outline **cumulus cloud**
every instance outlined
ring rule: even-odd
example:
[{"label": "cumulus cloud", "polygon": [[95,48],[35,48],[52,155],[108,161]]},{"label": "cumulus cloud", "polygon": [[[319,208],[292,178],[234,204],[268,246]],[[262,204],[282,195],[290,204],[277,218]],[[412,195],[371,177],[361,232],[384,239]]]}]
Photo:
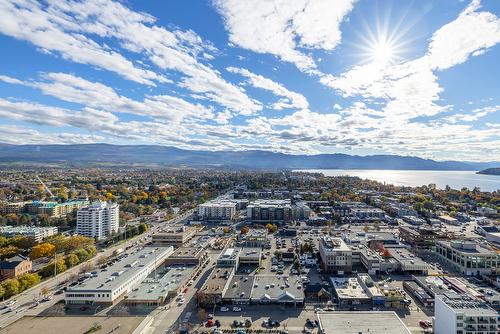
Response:
[{"label": "cumulus cloud", "polygon": [[260,53],[267,53],[277,56],[282,60],[293,63],[301,70],[317,74],[316,64],[312,56],[307,53],[307,49],[316,49],[333,50],[341,41],[340,25],[352,8],[355,0],[338,0],[334,2],[326,0],[299,0],[289,1],[285,0],[271,1],[267,0],[251,1],[227,0],[214,0],[213,3],[224,19],[225,26],[229,33],[230,42],[243,48]]}]

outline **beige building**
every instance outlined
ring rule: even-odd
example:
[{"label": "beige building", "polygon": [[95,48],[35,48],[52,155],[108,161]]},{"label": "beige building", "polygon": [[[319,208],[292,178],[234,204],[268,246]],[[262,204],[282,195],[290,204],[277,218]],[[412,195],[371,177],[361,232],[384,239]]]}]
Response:
[{"label": "beige building", "polygon": [[181,247],[185,245],[188,241],[194,237],[197,231],[196,227],[178,226],[180,227],[166,228],[152,235],[152,241],[154,245],[163,246],[168,246]]},{"label": "beige building", "polygon": [[321,237],[319,244],[319,250],[322,264],[326,272],[331,273],[344,273],[352,271],[352,251],[341,238],[334,238],[326,236],[327,237]]}]

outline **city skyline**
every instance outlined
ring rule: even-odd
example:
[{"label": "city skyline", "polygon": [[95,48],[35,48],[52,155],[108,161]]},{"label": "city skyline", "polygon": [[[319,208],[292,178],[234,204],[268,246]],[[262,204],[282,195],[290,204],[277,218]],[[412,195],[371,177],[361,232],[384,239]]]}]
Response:
[{"label": "city skyline", "polygon": [[0,3],[0,42],[4,45],[0,73],[0,126],[1,142],[13,144],[69,144],[102,142],[116,144],[155,144],[202,150],[237,150],[256,149],[305,154],[329,153],[410,155],[439,160],[500,161],[500,103],[498,95],[500,24],[500,4],[495,1],[368,1],[342,0],[332,5],[326,1],[254,1],[219,0],[198,2],[128,1],[9,1]]}]

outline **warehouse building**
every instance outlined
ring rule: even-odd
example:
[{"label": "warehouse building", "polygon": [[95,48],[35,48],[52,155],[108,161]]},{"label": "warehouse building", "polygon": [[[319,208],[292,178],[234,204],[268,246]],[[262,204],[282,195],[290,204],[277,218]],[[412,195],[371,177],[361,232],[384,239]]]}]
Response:
[{"label": "warehouse building", "polygon": [[167,257],[173,253],[173,247],[145,247],[127,255],[118,261],[90,277],[76,286],[69,287],[65,293],[65,304],[92,304],[97,303],[108,304],[112,304],[129,293],[138,286],[165,261]]}]

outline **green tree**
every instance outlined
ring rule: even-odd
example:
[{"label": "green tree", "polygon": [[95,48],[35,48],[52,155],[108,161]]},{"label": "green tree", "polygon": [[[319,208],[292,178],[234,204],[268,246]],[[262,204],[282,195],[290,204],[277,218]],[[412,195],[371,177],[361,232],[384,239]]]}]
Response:
[{"label": "green tree", "polygon": [[144,223],[142,223],[138,225],[138,228],[139,234],[145,233],[148,229],[147,225]]},{"label": "green tree", "polygon": [[40,275],[45,278],[54,275],[54,270],[55,268],[57,273],[61,273],[67,270],[67,267],[63,258],[62,257],[58,259],[57,260],[55,267],[54,265],[54,261],[51,262],[40,270]]},{"label": "green tree", "polygon": [[20,285],[20,292],[21,292],[39,283],[41,279],[39,275],[35,273],[33,274],[29,273],[25,273],[25,274],[20,275],[17,279]]},{"label": "green tree", "polygon": [[65,257],[65,263],[68,268],[69,268],[73,267],[79,263],[79,259],[77,255],[73,253],[69,254]]},{"label": "green tree", "polygon": [[76,249],[74,252],[78,258],[79,260],[79,262],[83,262],[90,258],[88,251],[82,248],[78,248],[80,249]]},{"label": "green tree", "polygon": [[9,298],[19,293],[20,291],[20,283],[15,279],[6,279],[6,280],[2,282],[1,286],[2,286],[5,292],[4,291],[4,296],[5,298]]}]

